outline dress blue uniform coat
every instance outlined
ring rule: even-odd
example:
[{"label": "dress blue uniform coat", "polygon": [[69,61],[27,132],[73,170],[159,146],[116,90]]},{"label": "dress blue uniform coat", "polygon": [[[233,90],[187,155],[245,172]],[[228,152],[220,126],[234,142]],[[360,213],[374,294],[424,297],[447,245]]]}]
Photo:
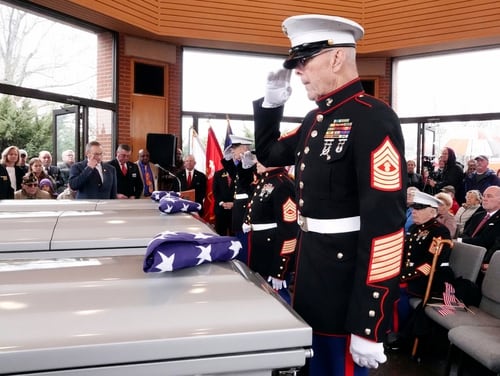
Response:
[{"label": "dress blue uniform coat", "polygon": [[360,216],[360,230],[333,234],[300,230],[297,248],[297,269],[295,283],[293,306],[318,335],[333,336],[353,333],[373,341],[382,342],[389,325],[393,304],[398,295],[398,285],[404,240],[403,226],[405,221],[407,175],[404,157],[404,141],[399,121],[395,113],[383,102],[365,94],[358,78],[316,101],[318,108],[308,113],[299,128],[288,134],[280,135],[279,126],[284,108],[262,108],[262,98],[254,103],[256,148],[257,158],[263,165],[274,166],[295,165],[296,198],[300,215],[316,219],[336,219]]}]

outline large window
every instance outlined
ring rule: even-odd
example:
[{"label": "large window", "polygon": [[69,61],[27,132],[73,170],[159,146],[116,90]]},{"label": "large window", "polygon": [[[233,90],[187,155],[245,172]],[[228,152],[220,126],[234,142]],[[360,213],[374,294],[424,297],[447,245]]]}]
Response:
[{"label": "large window", "polygon": [[497,89],[500,84],[500,72],[497,66],[500,59],[500,48],[488,48],[394,59],[393,70],[393,107],[402,120],[406,147],[406,159],[417,159],[417,165],[421,166],[423,159],[429,157],[437,165],[437,159],[443,147],[450,147],[456,152],[458,161],[465,165],[468,160],[480,154],[489,156],[491,169],[500,169],[500,105],[498,100]]},{"label": "large window", "polygon": [[[266,81],[268,73],[282,68],[284,56],[242,53],[214,50],[186,48],[183,53],[183,76],[182,107],[184,115],[182,121],[183,152],[190,152],[191,129],[196,128],[203,144],[205,141],[208,127],[211,126],[220,144],[224,142],[228,122],[234,134],[242,136],[253,137],[253,111],[252,102],[264,95]],[[307,112],[315,107],[315,103],[308,99],[305,90],[298,77],[292,73],[291,82],[292,94],[285,107],[284,121],[281,125],[283,131],[287,131],[299,125],[300,120]],[[187,115],[194,112],[197,116]]]},{"label": "large window", "polygon": [[[96,139],[103,143],[106,150],[113,148],[115,114],[116,110],[114,74],[115,46],[115,37],[113,33],[36,6],[27,1],[0,1],[0,29],[2,33],[0,40],[0,96],[10,96],[17,107],[28,101],[40,118],[53,118],[50,122],[51,141],[31,146],[19,138],[8,139],[9,130],[0,127],[2,142],[29,149],[30,155],[36,154],[41,145],[55,152],[54,161],[60,160],[61,145],[70,145],[82,157],[83,145],[90,139]],[[67,119],[64,127],[60,127],[60,118],[56,120],[56,115],[71,111],[79,115],[71,118],[74,129],[69,132]],[[69,134],[72,140],[67,140]]]}]

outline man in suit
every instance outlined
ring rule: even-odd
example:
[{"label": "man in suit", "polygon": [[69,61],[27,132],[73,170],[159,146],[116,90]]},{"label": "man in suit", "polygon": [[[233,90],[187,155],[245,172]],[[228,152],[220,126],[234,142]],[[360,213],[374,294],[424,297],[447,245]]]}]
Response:
[{"label": "man in suit", "polygon": [[61,180],[63,181],[64,187],[65,188],[66,188],[68,183],[70,170],[72,165],[75,163],[75,154],[73,150],[64,150],[61,155],[62,157],[62,162],[58,163],[58,167],[60,171]]},{"label": "man in suit", "polygon": [[482,207],[477,210],[470,219],[466,222],[462,238],[462,242],[485,247],[487,251],[483,260],[483,270],[486,270],[490,259],[494,252],[500,248],[500,187],[496,186],[491,186],[485,189],[483,196]]},{"label": "man in suit", "polygon": [[43,168],[47,175],[53,178],[56,183],[56,187],[54,187],[58,192],[62,192],[64,190],[65,186],[59,167],[52,165],[52,157],[50,151],[44,150],[39,152],[39,158],[42,162]]},{"label": "man in suit", "polygon": [[234,182],[227,171],[223,168],[214,173],[212,188],[215,205],[214,204],[215,224],[215,231],[220,235],[226,236],[234,233],[231,225],[232,219],[232,212],[235,188]]},{"label": "man in suit", "polygon": [[117,199],[135,199],[140,198],[143,193],[143,184],[139,170],[139,167],[134,163],[129,161],[131,153],[131,149],[129,145],[121,144],[117,147],[116,154],[116,158],[109,162],[115,169],[117,177]]},{"label": "man in suit", "polygon": [[86,149],[86,160],[73,164],[70,171],[69,185],[72,190],[77,191],[75,199],[115,199],[117,194],[116,173],[115,168],[109,164],[102,162],[103,150],[101,144],[95,140],[87,144]]},{"label": "man in suit", "polygon": [[150,197],[153,191],[158,190],[158,167],[150,162],[150,152],[146,149],[140,149],[138,153],[138,160],[135,162],[139,168],[140,177],[143,183],[143,188],[142,197]]},{"label": "man in suit", "polygon": [[187,155],[184,159],[184,169],[176,174],[181,184],[180,191],[195,189],[195,201],[203,206],[203,202],[206,194],[207,184],[207,178],[205,174],[195,169],[196,161],[194,155]]}]

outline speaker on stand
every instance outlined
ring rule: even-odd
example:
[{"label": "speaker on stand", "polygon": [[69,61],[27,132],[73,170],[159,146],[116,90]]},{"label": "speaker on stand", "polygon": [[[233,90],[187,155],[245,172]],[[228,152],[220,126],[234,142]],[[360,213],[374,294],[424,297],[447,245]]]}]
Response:
[{"label": "speaker on stand", "polygon": [[[171,171],[175,173],[175,163],[177,144],[177,139],[175,135],[171,134],[147,133],[146,146],[150,154],[150,161],[154,164],[158,164],[164,169]],[[158,175],[159,190],[174,190],[172,185],[176,183],[166,172],[159,168]]]}]

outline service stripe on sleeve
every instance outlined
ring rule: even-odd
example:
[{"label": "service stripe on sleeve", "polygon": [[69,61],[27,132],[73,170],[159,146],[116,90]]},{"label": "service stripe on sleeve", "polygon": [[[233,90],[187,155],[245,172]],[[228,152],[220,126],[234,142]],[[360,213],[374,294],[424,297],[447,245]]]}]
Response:
[{"label": "service stripe on sleeve", "polygon": [[383,281],[398,276],[400,272],[404,239],[403,229],[398,232],[374,239],[372,243],[372,247],[370,264],[368,272],[368,283],[373,283]]},{"label": "service stripe on sleeve", "polygon": [[372,152],[371,157],[371,186],[375,189],[385,191],[396,191],[402,188],[401,168],[400,155],[388,137],[387,136],[377,149]]},{"label": "service stripe on sleeve", "polygon": [[296,239],[293,239],[289,240],[285,240],[283,243],[282,248],[280,254],[281,255],[293,253],[295,251],[296,243]]},{"label": "service stripe on sleeve", "polygon": [[288,200],[282,205],[283,221],[286,222],[295,222],[297,219],[296,203],[290,198],[288,198]]},{"label": "service stripe on sleeve", "polygon": [[430,275],[431,267],[431,265],[427,263],[425,263],[416,268],[416,270],[420,272],[426,276]]}]

